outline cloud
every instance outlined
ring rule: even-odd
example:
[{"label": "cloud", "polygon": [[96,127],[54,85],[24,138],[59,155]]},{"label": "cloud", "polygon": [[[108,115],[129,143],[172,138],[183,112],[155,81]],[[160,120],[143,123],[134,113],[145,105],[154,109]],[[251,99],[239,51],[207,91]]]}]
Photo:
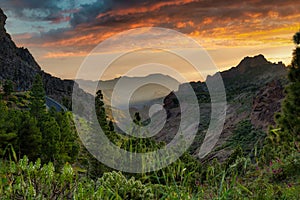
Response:
[{"label": "cloud", "polygon": [[16,18],[20,18],[24,20],[31,21],[55,20],[59,17],[61,17],[56,14],[60,11],[60,8],[57,6],[58,0],[52,0],[54,1],[48,0],[41,1],[37,0],[28,0],[24,1],[20,0],[4,0],[0,5],[2,7],[6,10],[10,11]]},{"label": "cloud", "polygon": [[[81,55],[88,52],[99,43],[113,35],[132,28],[147,27],[161,27],[174,29],[193,37],[198,40],[201,44],[207,48],[250,46],[263,45],[283,45],[289,43],[291,34],[299,29],[299,25],[300,15],[298,9],[300,6],[300,2],[292,0],[279,0],[275,2],[270,0],[252,0],[245,2],[238,0],[229,1],[219,0],[212,1],[206,0],[180,0],[176,1],[166,0],[134,0],[130,1],[116,0],[94,0],[93,2],[82,0],[71,1],[47,0],[43,1],[31,0],[11,0],[13,1],[4,0],[5,6],[13,12],[20,19],[38,21],[48,21],[54,27],[49,31],[41,31],[33,26],[33,30],[41,33],[17,39],[22,45],[33,47],[37,46],[51,50],[58,49],[57,55],[62,55],[64,51],[68,56],[70,51],[81,52],[77,54],[75,52],[72,56]],[[61,24],[63,23],[67,24],[62,28],[57,28],[56,24]],[[55,57],[52,53],[50,56]]]},{"label": "cloud", "polygon": [[[300,15],[299,11],[300,1],[290,0],[252,0],[246,1],[234,0],[230,1],[218,0],[135,0],[128,1],[122,0],[71,0],[67,1],[53,0],[1,0],[0,5],[8,16],[7,29],[12,35],[17,44],[28,47],[37,59],[44,67],[48,71],[64,76],[69,73],[68,78],[72,78],[74,71],[80,64],[85,56],[97,45],[104,40],[119,33],[133,28],[148,27],[160,27],[174,29],[192,37],[211,53],[217,64],[224,68],[236,65],[243,56],[263,53],[273,61],[283,59],[287,63],[290,59],[292,46],[291,37],[300,27]],[[151,38],[143,38],[149,42]],[[131,41],[127,41],[129,46]]]},{"label": "cloud", "polygon": [[67,58],[72,57],[83,57],[87,55],[87,52],[49,52],[42,58],[62,58],[69,57]]}]

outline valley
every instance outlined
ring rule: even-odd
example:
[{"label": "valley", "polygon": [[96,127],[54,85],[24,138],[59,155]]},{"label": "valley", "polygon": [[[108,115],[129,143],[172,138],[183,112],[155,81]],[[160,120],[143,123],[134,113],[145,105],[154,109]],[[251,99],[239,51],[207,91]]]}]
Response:
[{"label": "valley", "polygon": [[[293,36],[295,47],[291,64],[287,66],[281,62],[271,62],[262,54],[244,57],[236,66],[207,76],[205,81],[179,82],[170,75],[157,73],[144,76],[130,77],[126,76],[108,80],[64,80],[44,71],[27,48],[17,46],[5,28],[7,17],[0,7],[0,199],[126,199],[131,200],[154,199],[300,199],[300,139],[299,135],[300,93],[300,31]],[[217,102],[213,97],[223,96],[221,89],[207,87],[216,81],[222,77],[226,96],[226,102]],[[128,92],[135,86],[140,86],[132,93]],[[220,133],[217,132],[220,122],[222,126]],[[73,10],[68,12],[75,13],[80,11]]]}]

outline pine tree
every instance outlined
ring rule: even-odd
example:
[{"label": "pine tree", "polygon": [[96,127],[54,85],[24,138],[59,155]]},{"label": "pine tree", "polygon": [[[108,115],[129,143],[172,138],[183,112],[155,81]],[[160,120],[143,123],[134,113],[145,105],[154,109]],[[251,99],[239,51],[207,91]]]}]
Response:
[{"label": "pine tree", "polygon": [[52,113],[55,115],[56,121],[59,126],[61,135],[60,136],[60,140],[58,141],[59,145],[59,153],[61,164],[65,163],[66,162],[72,162],[77,158],[78,154],[79,146],[77,142],[77,135],[75,126],[72,121],[72,116],[70,113],[64,112],[54,112],[56,113]]},{"label": "pine tree", "polygon": [[42,134],[42,148],[41,157],[43,162],[47,162],[51,161],[56,163],[55,164],[61,163],[60,162],[59,142],[61,138],[60,128],[56,121],[53,117],[48,114],[47,114],[45,115],[44,116],[44,120],[41,122],[40,127]]},{"label": "pine tree", "polygon": [[107,119],[105,118],[107,118],[104,106],[103,99],[103,95],[101,91],[102,90],[98,90],[96,94],[95,102],[96,116],[97,114],[98,121],[103,131],[105,132],[109,129],[107,123]]},{"label": "pine tree", "polygon": [[[98,124],[94,123],[91,124],[91,126],[98,126],[100,125],[102,130],[111,142],[117,143],[115,142],[120,140],[120,138],[118,134],[113,131],[114,129],[112,121],[108,124],[105,110],[103,100],[103,96],[101,90],[100,90],[96,92],[95,102],[95,106],[98,122]],[[88,176],[92,178],[98,178],[103,175],[104,171],[105,172],[111,171],[111,169],[103,164],[99,161],[85,149],[83,154],[86,154],[88,165]],[[88,143],[89,149],[94,149],[96,152],[98,147],[100,144],[94,142],[98,140],[97,139],[93,137],[99,133],[93,133],[95,134],[90,134],[89,139],[87,139]],[[115,159],[117,162],[117,155]],[[93,129],[96,130],[96,128]],[[109,146],[106,147],[109,148]]]},{"label": "pine tree", "polygon": [[110,120],[108,125],[109,127],[109,131],[113,132],[114,130],[114,125],[112,120]]},{"label": "pine tree", "polygon": [[36,160],[40,155],[42,146],[42,134],[37,124],[37,120],[34,118],[30,116],[28,112],[23,112],[22,119],[22,123],[18,132],[18,142],[19,150],[21,154],[21,158],[24,155],[29,156],[27,157],[31,160]]},{"label": "pine tree", "polygon": [[137,112],[134,114],[134,118],[133,122],[138,125],[142,124],[141,123],[141,118],[139,112]]},{"label": "pine tree", "polygon": [[111,141],[115,143],[120,139],[119,135],[112,130],[114,130],[112,122],[110,123],[107,122],[107,118],[104,106],[103,100],[103,96],[101,90],[100,90],[96,93],[95,104],[96,113],[98,121],[98,122],[101,127],[101,128],[106,135],[110,140]]},{"label": "pine tree", "polygon": [[13,91],[13,82],[10,80],[6,80],[3,87],[4,94],[5,96],[9,96]]},{"label": "pine tree", "polygon": [[300,39],[300,32],[298,32],[294,35],[293,39],[296,46],[295,50],[293,52],[293,56],[291,64],[289,67],[288,78],[290,82],[286,89],[286,96],[282,104],[282,108],[281,112],[275,115],[276,127],[268,131],[268,135],[265,141],[265,145],[262,152],[262,158],[263,162],[267,162],[277,157],[284,157],[292,152],[297,149],[297,141],[300,141],[300,49],[299,45]]},{"label": "pine tree", "polygon": [[291,64],[289,67],[289,71],[288,76],[290,83],[286,88],[286,97],[282,105],[282,112],[276,116],[277,125],[280,130],[283,134],[280,139],[289,141],[296,140],[300,141],[300,83],[300,32],[298,32],[294,35],[293,39],[296,46],[295,50],[293,52],[293,58]]},{"label": "pine tree", "polygon": [[45,115],[46,109],[45,91],[43,85],[42,79],[40,75],[37,75],[34,80],[32,88],[30,93],[31,95],[30,111],[31,115],[37,118],[37,120],[41,120],[41,118]]},{"label": "pine tree", "polygon": [[2,156],[6,147],[10,144],[14,145],[17,139],[17,131],[13,128],[10,126],[13,125],[10,120],[9,111],[7,107],[2,100],[1,102],[0,100],[0,155]]}]

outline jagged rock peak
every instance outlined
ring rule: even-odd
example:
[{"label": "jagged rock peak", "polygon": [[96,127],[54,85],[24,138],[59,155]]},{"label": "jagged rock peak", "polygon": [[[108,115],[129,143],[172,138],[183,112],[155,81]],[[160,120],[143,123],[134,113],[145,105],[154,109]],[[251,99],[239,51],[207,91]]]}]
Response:
[{"label": "jagged rock peak", "polygon": [[4,28],[7,17],[4,13],[2,9],[0,7],[0,34],[2,32],[6,32],[5,28]]},{"label": "jagged rock peak", "polygon": [[238,65],[237,67],[239,68],[250,67],[254,67],[263,65],[267,64],[271,64],[270,63],[262,54],[258,54],[260,55],[257,55],[253,57],[248,57],[248,56],[243,59]]}]

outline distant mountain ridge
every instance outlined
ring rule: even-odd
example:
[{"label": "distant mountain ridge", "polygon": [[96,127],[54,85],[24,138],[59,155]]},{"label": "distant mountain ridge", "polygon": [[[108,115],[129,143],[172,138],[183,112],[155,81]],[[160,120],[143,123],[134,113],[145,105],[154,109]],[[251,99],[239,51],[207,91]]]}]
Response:
[{"label": "distant mountain ridge", "polygon": [[115,101],[116,101],[119,107],[122,107],[124,103],[128,99],[123,99],[126,97],[126,93],[129,91],[132,86],[140,86],[134,93],[130,100],[130,102],[136,106],[139,104],[147,104],[153,100],[157,100],[166,96],[172,91],[177,91],[180,84],[177,80],[167,75],[159,74],[152,74],[142,77],[127,77],[127,76],[116,78],[115,79],[102,81],[76,80],[76,82],[80,84],[81,88],[87,92],[93,95],[95,85],[98,85],[97,90],[101,90],[104,96],[104,102],[107,106],[111,104],[112,96],[113,92],[118,81],[122,79],[123,83],[121,90],[114,94]]}]

